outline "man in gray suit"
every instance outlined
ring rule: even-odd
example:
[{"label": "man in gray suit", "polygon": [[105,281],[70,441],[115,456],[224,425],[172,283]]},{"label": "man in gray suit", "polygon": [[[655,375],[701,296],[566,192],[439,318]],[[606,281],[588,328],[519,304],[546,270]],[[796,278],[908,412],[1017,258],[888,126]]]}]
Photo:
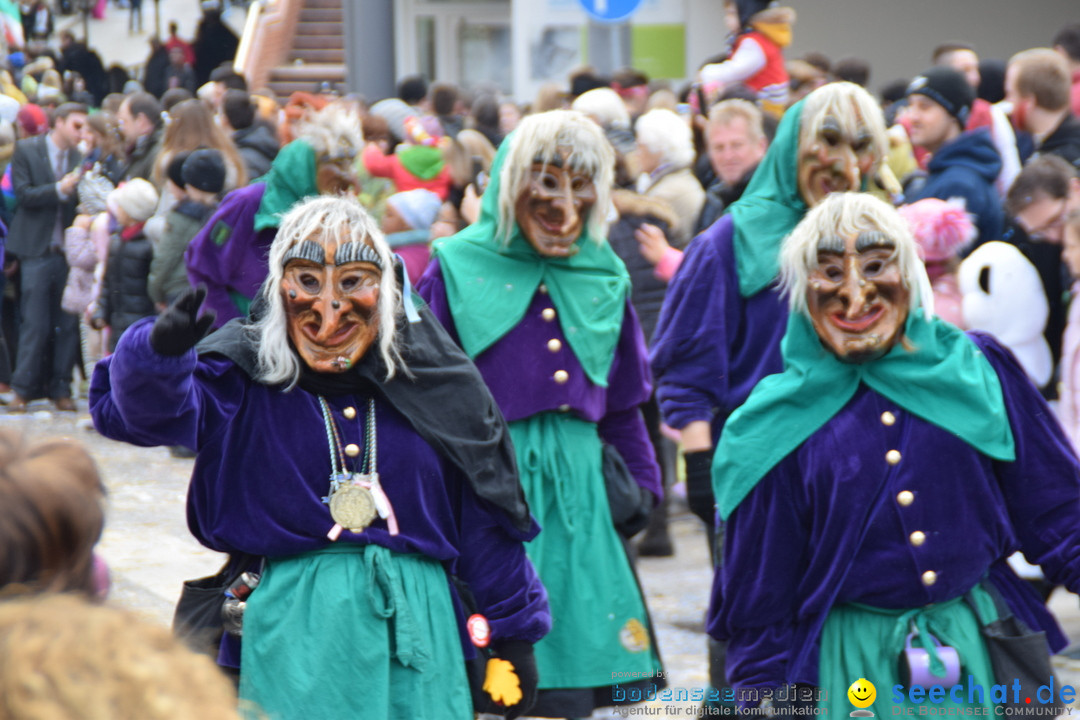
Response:
[{"label": "man in gray suit", "polygon": [[17,204],[7,243],[7,250],[19,260],[21,321],[16,365],[11,384],[15,395],[8,412],[24,412],[28,401],[40,396],[48,396],[59,411],[75,411],[70,386],[79,348],[79,317],[61,310],[61,298],[68,270],[63,251],[63,234],[74,218],[77,201],[76,187],[81,175],[81,155],[77,149],[87,118],[86,106],[76,103],[64,103],[56,109],[51,132],[17,142],[12,162],[12,180]]}]

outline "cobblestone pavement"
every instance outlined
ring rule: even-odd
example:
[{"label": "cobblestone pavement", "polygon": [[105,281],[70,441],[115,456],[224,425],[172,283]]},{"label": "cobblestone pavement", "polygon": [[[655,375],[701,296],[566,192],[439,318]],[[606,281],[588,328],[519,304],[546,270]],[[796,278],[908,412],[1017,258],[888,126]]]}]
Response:
[{"label": "cobblestone pavement", "polygon": [[[79,399],[80,414],[54,413],[46,402],[33,403],[27,416],[9,415],[0,410],[0,427],[18,428],[32,438],[71,437],[83,443],[95,457],[108,489],[107,524],[98,550],[111,568],[113,584],[109,602],[129,609],[153,621],[168,625],[183,580],[215,573],[222,561],[220,555],[202,548],[187,531],[185,516],[186,487],[193,461],[172,458],[166,448],[140,448],[107,440],[94,432],[85,411],[85,399]],[[711,575],[704,531],[697,518],[677,508],[670,523],[677,554],[671,558],[641,558],[637,566],[654,620],[669,687],[690,690],[707,685],[706,641],[703,626]],[[1050,604],[1073,641],[1080,640],[1080,605],[1075,596],[1058,589]],[[634,714],[658,717],[691,717],[692,703],[662,703],[658,701],[633,709]],[[1080,660],[1062,656],[1055,657],[1060,683],[1080,687]]]}]

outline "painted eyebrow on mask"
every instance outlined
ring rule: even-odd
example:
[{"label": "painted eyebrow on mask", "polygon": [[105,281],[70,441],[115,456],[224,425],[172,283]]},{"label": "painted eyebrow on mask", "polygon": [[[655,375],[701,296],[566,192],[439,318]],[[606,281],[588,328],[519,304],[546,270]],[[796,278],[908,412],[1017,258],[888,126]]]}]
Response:
[{"label": "painted eyebrow on mask", "polygon": [[335,252],[334,259],[334,265],[339,266],[352,262],[361,262],[373,264],[381,270],[383,269],[383,263],[376,251],[366,244],[355,241],[351,241],[338,246]]},{"label": "painted eyebrow on mask", "polygon": [[306,260],[321,265],[325,265],[326,261],[326,253],[324,247],[311,240],[304,240],[291,248],[286,254],[282,261],[282,267],[292,260],[301,259]]},{"label": "painted eyebrow on mask", "polygon": [[895,241],[883,232],[877,231],[867,231],[859,234],[856,239],[855,246],[856,252],[862,252],[872,249],[885,249],[894,250],[896,247]]},{"label": "painted eyebrow on mask", "polygon": [[828,235],[820,237],[817,244],[817,251],[820,253],[825,253],[843,255],[845,248],[845,243],[844,239],[834,235]]},{"label": "painted eyebrow on mask", "polygon": [[559,168],[564,168],[564,161],[562,155],[559,153],[555,153],[550,159],[546,159],[541,156],[536,156],[533,160],[533,164],[539,164]]}]

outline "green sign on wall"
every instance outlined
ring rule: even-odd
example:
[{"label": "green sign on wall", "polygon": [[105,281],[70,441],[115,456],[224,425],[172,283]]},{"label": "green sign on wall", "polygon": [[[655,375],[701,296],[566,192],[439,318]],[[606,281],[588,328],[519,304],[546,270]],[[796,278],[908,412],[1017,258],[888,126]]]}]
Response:
[{"label": "green sign on wall", "polygon": [[651,78],[668,79],[677,79],[686,77],[686,50],[685,27],[681,24],[664,24],[642,25],[633,24],[631,28],[631,65],[646,74]]}]

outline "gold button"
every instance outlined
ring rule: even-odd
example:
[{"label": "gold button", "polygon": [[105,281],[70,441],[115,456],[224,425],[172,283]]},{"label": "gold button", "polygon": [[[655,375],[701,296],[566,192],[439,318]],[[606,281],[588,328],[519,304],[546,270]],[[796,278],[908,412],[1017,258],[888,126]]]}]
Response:
[{"label": "gold button", "polygon": [[881,423],[887,426],[891,426],[895,424],[896,418],[894,414],[887,411],[882,413],[881,418]]},{"label": "gold button", "polygon": [[559,370],[554,373],[553,378],[556,383],[561,384],[565,384],[569,379],[569,375],[567,371],[563,370]]},{"label": "gold button", "polygon": [[899,463],[901,459],[901,453],[897,450],[894,449],[887,452],[885,456],[886,462],[890,465],[895,465]]},{"label": "gold button", "polygon": [[550,307],[544,309],[541,314],[542,318],[547,321],[551,321],[555,319],[556,315],[555,309]]},{"label": "gold button", "polygon": [[548,294],[548,289],[546,285],[544,284],[540,284],[538,288],[539,292],[542,294]]},{"label": "gold button", "polygon": [[906,507],[911,505],[915,499],[914,494],[910,491],[905,490],[900,492],[896,497],[897,502],[902,506]]},{"label": "gold button", "polygon": [[344,417],[351,420],[355,418],[357,414],[356,409],[352,406],[344,408],[343,413]]},{"label": "gold button", "polygon": [[560,351],[562,347],[562,344],[560,340],[555,338],[548,340],[547,346],[548,350],[553,353],[556,353]]},{"label": "gold button", "polygon": [[937,572],[929,570],[922,574],[921,578],[922,582],[925,586],[931,586],[935,584],[937,580]]},{"label": "gold button", "polygon": [[926,535],[921,531],[915,531],[910,534],[909,538],[912,545],[916,547],[923,545],[926,539]]},{"label": "gold button", "polygon": [[344,449],[345,454],[351,457],[357,457],[360,453],[360,449],[358,445],[349,443],[351,444],[346,445]]}]

